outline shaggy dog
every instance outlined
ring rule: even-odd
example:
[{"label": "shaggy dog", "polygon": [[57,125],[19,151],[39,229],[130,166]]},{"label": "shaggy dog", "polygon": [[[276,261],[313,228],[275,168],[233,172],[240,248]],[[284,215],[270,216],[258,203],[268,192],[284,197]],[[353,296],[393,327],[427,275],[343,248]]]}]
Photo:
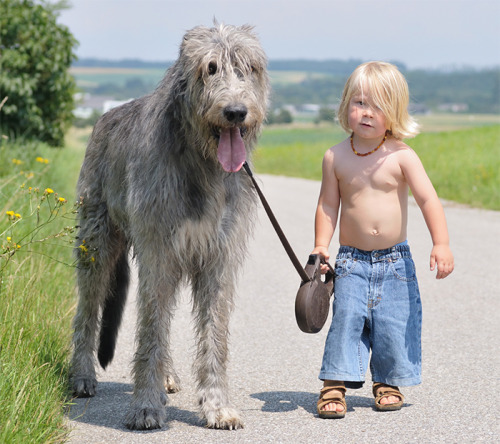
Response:
[{"label": "shaggy dog", "polygon": [[197,339],[197,349],[194,366],[199,396],[200,412],[208,427],[234,429],[242,427],[240,416],[230,405],[226,372],[228,353],[228,324],[234,296],[238,269],[242,262],[255,211],[256,196],[250,180],[241,167],[254,147],[266,114],[269,88],[266,56],[251,28],[247,26],[236,27],[216,24],[214,28],[197,27],[185,33],[178,59],[153,93],[118,107],[103,115],[96,124],[89,142],[77,187],[81,202],[77,245],[79,302],[75,318],[71,378],[73,392],[80,397],[94,396],[96,391],[95,355],[99,334],[98,359],[104,369],[112,360],[129,281],[129,251],[131,247],[138,267],[138,316],[136,336],[137,345],[133,366],[134,392],[125,423],[131,429],[161,428],[165,421],[166,392],[179,391],[179,381],[173,367],[169,346],[169,329],[179,287],[184,281],[191,284]]}]

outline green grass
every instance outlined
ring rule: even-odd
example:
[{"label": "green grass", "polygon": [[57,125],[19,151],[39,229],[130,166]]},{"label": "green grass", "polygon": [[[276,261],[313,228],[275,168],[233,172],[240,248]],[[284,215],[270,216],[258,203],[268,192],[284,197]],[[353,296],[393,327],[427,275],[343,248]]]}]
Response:
[{"label": "green grass", "polygon": [[276,126],[266,127],[263,132],[254,156],[254,161],[256,172],[270,174],[282,175],[292,177],[299,177],[317,180],[321,180],[321,164],[323,156],[327,149],[345,138],[345,133],[339,128],[332,125],[322,125],[316,126],[307,125],[284,127]]},{"label": "green grass", "polygon": [[[54,202],[55,193],[69,201],[65,205],[70,208],[74,199],[74,188],[83,152],[74,146],[62,150],[32,143],[3,143],[0,147],[0,234],[0,253],[5,253],[7,245],[23,244],[7,262],[8,255],[0,254],[0,443],[47,443],[64,442],[68,434],[63,414],[64,405],[67,401],[69,344],[73,311],[75,304],[74,270],[70,265],[72,261],[71,246],[67,240],[50,239],[40,244],[29,244],[25,236],[30,234],[36,224],[36,211],[30,216],[38,203],[34,189],[39,188],[39,199],[46,188],[52,188],[56,192],[49,197]],[[74,216],[70,212],[64,217],[58,217],[43,230],[37,238],[42,238],[74,223]],[[40,204],[40,216],[42,221],[50,214],[46,197]],[[5,213],[11,209],[23,217],[13,224]],[[37,157],[50,160],[48,164],[37,162]],[[17,166],[12,159],[23,162]],[[33,187],[32,194],[28,193],[28,187]]]},{"label": "green grass", "polygon": [[409,142],[421,159],[438,193],[441,198],[458,202],[477,207],[500,210],[500,125],[450,132],[445,132],[432,134],[424,133]]},{"label": "green grass", "polygon": [[[440,197],[446,199],[477,207],[500,210],[500,124],[456,131],[425,133],[406,141],[419,155]],[[318,127],[289,128],[269,127],[264,129],[254,159],[256,173],[274,174],[317,180],[321,180],[321,169],[322,157],[327,149],[344,139],[346,135],[337,127],[323,125]],[[440,128],[435,124],[436,131]]]}]

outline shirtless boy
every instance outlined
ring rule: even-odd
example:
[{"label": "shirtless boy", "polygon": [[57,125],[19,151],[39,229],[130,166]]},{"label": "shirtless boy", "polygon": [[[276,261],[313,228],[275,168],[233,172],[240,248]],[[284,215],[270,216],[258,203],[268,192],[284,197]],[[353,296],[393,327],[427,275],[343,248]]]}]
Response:
[{"label": "shirtless boy", "polygon": [[340,209],[339,230],[340,249],[335,262],[336,278],[332,322],[326,341],[322,367],[319,377],[324,382],[317,408],[321,418],[343,418],[346,412],[345,389],[362,387],[371,350],[370,367],[374,383],[375,409],[380,410],[399,410],[405,401],[397,386],[418,385],[421,381],[421,304],[414,264],[407,241],[408,195],[409,188],[423,214],[433,242],[430,258],[430,270],[437,270],[436,278],[443,279],[453,271],[454,265],[443,208],[418,156],[402,139],[416,136],[419,127],[407,111],[409,96],[406,80],[394,65],[381,62],[370,62],[359,66],[349,78],[344,89],[338,115],[340,124],[351,136],[326,152],[323,161],[323,175],[315,222],[315,247],[312,253],[329,258],[328,248],[335,230]]}]

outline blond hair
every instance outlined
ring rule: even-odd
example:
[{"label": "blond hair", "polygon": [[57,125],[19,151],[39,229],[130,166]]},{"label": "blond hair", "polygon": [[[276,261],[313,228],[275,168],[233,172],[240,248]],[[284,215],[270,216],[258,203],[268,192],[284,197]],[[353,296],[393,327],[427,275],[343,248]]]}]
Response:
[{"label": "blond hair", "polygon": [[415,137],[419,132],[419,125],[408,112],[409,92],[407,81],[395,65],[384,62],[373,61],[362,64],[357,67],[348,79],[344,88],[338,112],[339,123],[346,132],[353,132],[348,123],[349,105],[353,95],[369,91],[373,104],[383,112],[390,132],[395,138],[400,139]]}]

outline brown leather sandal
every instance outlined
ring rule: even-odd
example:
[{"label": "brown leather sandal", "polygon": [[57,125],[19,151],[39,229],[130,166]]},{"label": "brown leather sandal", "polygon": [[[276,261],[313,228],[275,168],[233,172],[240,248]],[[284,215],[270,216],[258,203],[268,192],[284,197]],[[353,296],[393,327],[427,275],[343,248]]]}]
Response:
[{"label": "brown leather sandal", "polygon": [[[373,394],[375,397],[375,408],[380,411],[391,411],[400,410],[404,402],[404,397],[396,386],[392,386],[381,383],[373,383]],[[381,399],[389,396],[394,396],[399,397],[400,401],[395,403],[385,404],[380,404]]]},{"label": "brown leather sandal", "polygon": [[[335,384],[337,385],[326,386],[322,388],[320,392],[320,396],[317,405],[317,409],[319,417],[325,419],[341,418],[345,417],[347,409],[345,399],[345,395],[346,389],[344,385]],[[333,411],[323,410],[323,407],[332,402],[343,405],[343,411]],[[335,390],[341,392],[341,394],[335,393],[330,393]]]}]

